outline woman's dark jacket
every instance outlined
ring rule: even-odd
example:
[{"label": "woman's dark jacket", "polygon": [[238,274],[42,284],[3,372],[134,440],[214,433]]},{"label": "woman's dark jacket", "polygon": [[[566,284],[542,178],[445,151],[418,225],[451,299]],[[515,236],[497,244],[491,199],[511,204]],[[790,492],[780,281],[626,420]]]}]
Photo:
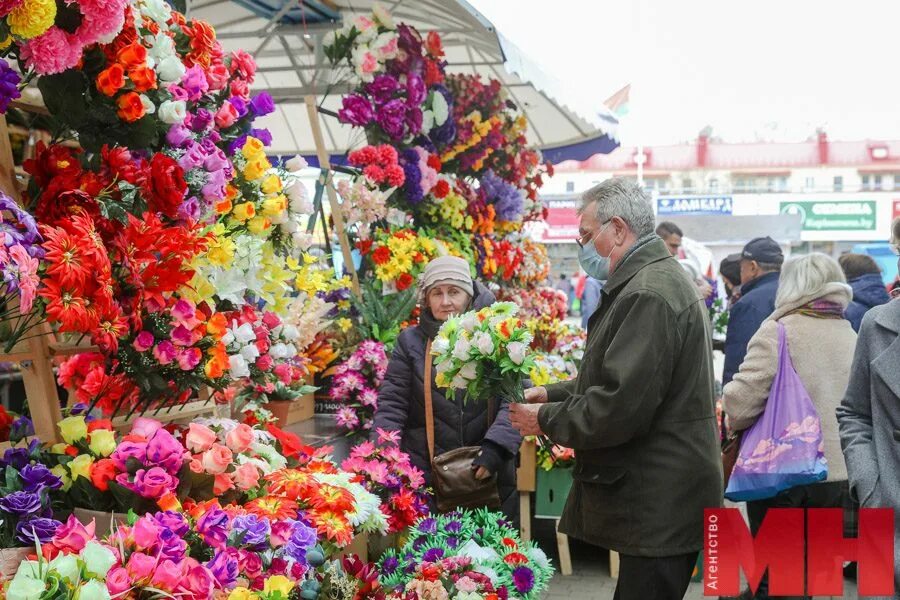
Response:
[{"label": "woman's dark jacket", "polygon": [[[464,403],[462,390],[449,399],[445,395],[446,390],[432,384],[432,396],[436,455],[465,446],[481,446],[482,453],[474,464],[484,466],[498,475],[498,485],[503,511],[514,520],[518,513],[515,472],[515,460],[521,441],[521,435],[510,425],[507,402],[496,399],[492,402],[494,414],[493,423],[488,428],[487,401]],[[399,336],[389,363],[386,377],[379,390],[378,406],[375,416],[375,428],[402,431],[401,449],[410,455],[413,464],[424,472],[427,484],[431,486],[431,473],[425,424],[425,403],[424,384],[425,350],[427,339],[433,339],[441,324],[433,318],[428,310],[423,310],[420,325],[405,329]],[[476,281],[475,296],[469,308],[475,310],[491,305],[495,299],[492,293]],[[437,374],[433,370],[432,383]]]}]

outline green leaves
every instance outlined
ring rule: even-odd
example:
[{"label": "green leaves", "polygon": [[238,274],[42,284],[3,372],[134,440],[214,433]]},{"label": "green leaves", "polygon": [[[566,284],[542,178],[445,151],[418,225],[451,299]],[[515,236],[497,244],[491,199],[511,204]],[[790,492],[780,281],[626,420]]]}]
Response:
[{"label": "green leaves", "polygon": [[416,298],[414,290],[406,290],[390,295],[384,296],[372,286],[367,285],[362,288],[362,299],[354,299],[354,305],[360,315],[362,328],[361,334],[364,338],[373,339],[385,344],[387,351],[391,350],[400,332],[400,324],[409,319],[416,304]]}]

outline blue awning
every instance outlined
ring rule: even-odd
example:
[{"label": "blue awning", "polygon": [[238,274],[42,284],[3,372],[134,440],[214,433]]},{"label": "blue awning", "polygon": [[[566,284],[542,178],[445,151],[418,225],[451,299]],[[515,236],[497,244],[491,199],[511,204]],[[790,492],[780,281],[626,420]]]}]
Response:
[{"label": "blue awning", "polygon": [[541,149],[544,159],[555,165],[568,160],[584,161],[597,154],[608,154],[619,146],[619,142],[603,132],[591,138],[567,144],[548,146]]}]

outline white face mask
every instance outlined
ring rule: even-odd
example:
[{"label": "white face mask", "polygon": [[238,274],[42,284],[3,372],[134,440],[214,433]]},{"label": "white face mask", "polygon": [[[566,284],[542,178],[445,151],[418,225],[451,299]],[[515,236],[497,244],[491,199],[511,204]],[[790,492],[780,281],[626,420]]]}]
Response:
[{"label": "white face mask", "polygon": [[594,242],[597,236],[601,234],[612,221],[607,221],[598,233],[592,237],[589,242],[581,246],[579,257],[579,263],[588,276],[601,281],[605,281],[609,278],[610,262],[610,258],[613,250],[610,250],[610,254],[605,257],[601,256],[597,251]]}]

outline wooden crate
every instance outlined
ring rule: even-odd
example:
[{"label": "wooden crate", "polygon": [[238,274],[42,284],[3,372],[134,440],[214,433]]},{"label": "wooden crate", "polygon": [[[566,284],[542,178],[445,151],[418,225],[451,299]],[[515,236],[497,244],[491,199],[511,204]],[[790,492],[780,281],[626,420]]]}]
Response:
[{"label": "wooden crate", "polygon": [[536,488],[536,444],[534,439],[524,439],[520,447],[519,458],[519,465],[517,469],[517,489],[521,492],[534,492]]},{"label": "wooden crate", "polygon": [[263,406],[268,410],[272,412],[277,421],[278,427],[283,427],[308,420],[314,416],[315,404],[315,399],[314,394],[308,394],[292,401],[281,400],[268,402]]},{"label": "wooden crate", "polygon": [[366,533],[360,533],[354,537],[350,544],[345,547],[336,558],[340,559],[345,556],[354,555],[358,556],[363,563],[368,562],[368,541],[369,535]]}]

